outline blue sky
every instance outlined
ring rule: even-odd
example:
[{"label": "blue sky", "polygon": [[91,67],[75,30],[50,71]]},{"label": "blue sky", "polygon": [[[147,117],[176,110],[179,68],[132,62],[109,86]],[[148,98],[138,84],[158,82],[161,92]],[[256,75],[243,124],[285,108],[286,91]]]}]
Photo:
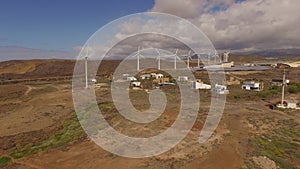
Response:
[{"label": "blue sky", "polygon": [[[273,49],[288,49],[295,48],[300,49],[300,38],[297,37],[300,33],[299,13],[300,0],[286,0],[282,1],[274,0],[97,0],[89,0],[85,1],[73,0],[0,0],[0,60],[43,58],[75,58],[78,53],[79,47],[84,45],[91,35],[103,26],[112,21],[126,15],[142,12],[151,11],[168,13],[182,17],[189,20],[205,33],[218,50],[242,51],[246,51]],[[176,30],[176,27],[172,28],[171,24],[169,30]]]},{"label": "blue sky", "polygon": [[46,50],[70,50],[75,46],[83,45],[90,36],[101,27],[107,23],[122,16],[134,13],[147,11],[152,8],[154,4],[154,0],[100,0],[102,1],[91,0],[87,1],[69,0],[1,0],[0,11],[0,19],[1,23],[0,30],[0,46],[18,46],[22,47]]}]

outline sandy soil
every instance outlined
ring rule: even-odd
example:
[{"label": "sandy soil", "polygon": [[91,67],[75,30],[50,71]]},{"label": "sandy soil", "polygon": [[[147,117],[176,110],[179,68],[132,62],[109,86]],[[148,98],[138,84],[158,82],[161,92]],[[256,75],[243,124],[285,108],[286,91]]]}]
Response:
[{"label": "sandy soil", "polygon": [[[19,159],[11,157],[12,162],[3,168],[12,169],[18,168],[31,169],[51,169],[55,168],[68,169],[72,168],[76,169],[97,168],[110,169],[114,168],[123,169],[194,169],[238,169],[245,165],[245,160],[252,159],[253,156],[252,151],[253,147],[249,146],[249,138],[267,133],[278,125],[276,121],[284,119],[295,119],[296,122],[300,123],[300,111],[296,112],[288,113],[276,110],[271,110],[266,106],[267,102],[262,100],[253,93],[242,93],[239,85],[231,88],[231,92],[228,97],[223,117],[214,135],[208,142],[200,145],[197,141],[206,116],[204,114],[208,111],[210,100],[210,96],[209,92],[201,92],[201,112],[203,115],[198,117],[197,121],[192,130],[182,142],[169,151],[156,157],[141,159],[130,159],[116,156],[104,150],[86,137],[82,139],[74,140],[65,145],[32,154]],[[74,110],[72,101],[71,82],[51,83],[41,83],[0,85],[0,157],[10,157],[9,150],[15,147],[22,146],[23,141],[31,140],[35,143],[48,138],[62,130],[61,126],[63,122],[70,119],[74,114]],[[106,113],[109,122],[113,124],[116,129],[123,133],[130,135],[146,132],[146,134],[157,134],[151,127],[163,131],[173,123],[177,116],[176,104],[173,100],[161,118],[146,127],[133,124],[123,120],[114,110]],[[105,103],[110,102],[109,92],[109,88],[101,86],[96,93],[98,98],[106,98],[100,102]],[[243,77],[248,76],[253,76],[257,78],[267,77],[266,72],[241,72],[234,75]],[[147,108],[147,97],[141,96],[135,100],[135,106],[138,110]],[[295,80],[299,72],[291,72],[291,78]],[[287,97],[295,97],[299,99],[298,95],[287,95]],[[135,97],[138,91],[134,91],[131,96]],[[276,101],[276,98],[268,98],[269,101]],[[268,121],[265,119],[275,119]]]}]

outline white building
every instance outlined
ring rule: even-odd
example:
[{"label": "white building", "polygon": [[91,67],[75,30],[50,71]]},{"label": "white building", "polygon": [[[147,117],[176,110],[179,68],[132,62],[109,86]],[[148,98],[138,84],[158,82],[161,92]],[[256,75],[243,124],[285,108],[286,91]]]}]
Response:
[{"label": "white building", "polygon": [[199,81],[193,81],[192,84],[192,88],[195,89],[211,89],[211,85],[205,84],[203,82]]},{"label": "white building", "polygon": [[141,87],[141,82],[135,81],[137,82],[131,82],[131,85],[134,87]]},{"label": "white building", "polygon": [[125,77],[125,80],[128,81],[136,81],[137,79],[136,78],[132,76]]},{"label": "white building", "polygon": [[[281,79],[272,79],[271,83],[269,83],[273,86],[282,86],[283,82],[283,80]],[[286,79],[285,82],[285,84],[289,84],[290,82],[290,80]]]},{"label": "white building", "polygon": [[184,82],[189,80],[188,76],[178,76],[178,81]]},{"label": "white building", "polygon": [[101,84],[94,84],[94,88],[101,88]]},{"label": "white building", "polygon": [[96,83],[98,81],[95,79],[91,79],[91,82]]},{"label": "white building", "polygon": [[127,77],[131,75],[126,73],[121,75],[124,77]]},{"label": "white building", "polygon": [[158,73],[160,74],[155,74],[155,78],[158,79],[165,77],[163,76],[165,75]]},{"label": "white building", "polygon": [[245,90],[262,91],[261,90],[263,89],[263,85],[261,83],[252,81],[245,81],[247,82],[243,82],[242,89]]},{"label": "white building", "polygon": [[289,63],[284,63],[290,66],[291,67],[295,68],[300,67],[300,61],[295,61],[297,62]]},{"label": "white building", "polygon": [[214,88],[213,87],[213,91],[217,93],[218,94],[229,94],[229,89],[228,91],[227,86],[216,84]]},{"label": "white building", "polygon": [[297,103],[295,102],[287,102],[287,108],[296,109],[297,107]]},{"label": "white building", "polygon": [[283,101],[283,105],[279,104],[278,103],[277,107],[282,108],[296,109],[300,110],[300,107],[297,106],[297,101],[291,100],[286,100],[288,101]]},{"label": "white building", "polygon": [[143,74],[145,75],[141,75],[140,78],[143,80],[152,78],[151,77],[151,75],[149,74]]}]

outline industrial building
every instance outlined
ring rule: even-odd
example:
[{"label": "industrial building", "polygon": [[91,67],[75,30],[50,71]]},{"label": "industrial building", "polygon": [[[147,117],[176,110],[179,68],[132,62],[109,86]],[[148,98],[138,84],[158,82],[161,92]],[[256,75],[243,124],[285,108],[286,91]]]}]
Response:
[{"label": "industrial building", "polygon": [[229,94],[229,89],[228,91],[227,86],[223,85],[215,84],[215,88],[214,86],[213,91],[217,93],[218,94]]},{"label": "industrial building", "polygon": [[245,81],[244,83],[243,81],[242,89],[245,90],[257,91],[261,91],[263,88],[263,84],[259,82],[251,81]]},{"label": "industrial building", "polygon": [[205,90],[210,89],[211,89],[211,85],[205,84],[200,80],[196,80],[198,81],[193,81],[192,84],[192,88],[195,89],[207,89]]},{"label": "industrial building", "polygon": [[[271,86],[282,86],[283,84],[283,79],[272,79],[272,81],[270,83]],[[290,82],[287,78],[285,81],[285,84],[289,84]]]}]

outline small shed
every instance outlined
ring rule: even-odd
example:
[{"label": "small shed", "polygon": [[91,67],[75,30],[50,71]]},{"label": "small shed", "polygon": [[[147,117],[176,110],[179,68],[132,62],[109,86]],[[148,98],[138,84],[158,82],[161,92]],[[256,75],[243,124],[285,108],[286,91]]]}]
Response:
[{"label": "small shed", "polygon": [[213,91],[217,93],[218,94],[229,94],[229,89],[228,91],[227,86],[223,85],[215,84],[215,88],[214,86]]},{"label": "small shed", "polygon": [[98,81],[95,79],[91,79],[91,82],[96,83]]},{"label": "small shed", "polygon": [[155,77],[157,79],[164,78],[164,75],[160,73],[158,74],[156,74]]},{"label": "small shed", "polygon": [[125,78],[127,82],[128,81],[136,81],[137,79],[136,78],[132,76],[129,76]]},{"label": "small shed", "polygon": [[295,102],[287,102],[287,108],[296,109],[297,107],[297,103]]},{"label": "small shed", "polygon": [[157,79],[153,79],[152,83],[158,84],[159,83],[166,83],[170,81],[170,79],[168,78],[159,78]]},{"label": "small shed", "polygon": [[156,77],[156,73],[150,73],[151,77]]},{"label": "small shed", "polygon": [[125,73],[121,75],[124,77],[127,77],[131,75],[127,73]]},{"label": "small shed", "polygon": [[263,87],[262,83],[253,81],[245,81],[244,83],[243,81],[242,89],[245,90],[260,91],[264,88]]},{"label": "small shed", "polygon": [[[272,81],[270,83],[271,86],[282,86],[283,82],[283,80],[281,79],[272,79]],[[287,79],[286,78],[285,84],[289,84],[291,82]]]},{"label": "small shed", "polygon": [[183,82],[185,82],[189,80],[188,76],[178,76],[178,81]]},{"label": "small shed", "polygon": [[139,77],[143,80],[152,78],[151,77],[151,74],[144,74]]},{"label": "small shed", "polygon": [[199,81],[193,81],[192,84],[192,88],[195,89],[211,89],[211,85],[205,84],[203,82]]},{"label": "small shed", "polygon": [[131,82],[131,86],[134,87],[141,87],[141,82],[135,81],[136,82]]},{"label": "small shed", "polygon": [[300,107],[297,106],[297,101],[293,100],[285,100],[284,102],[283,100],[283,105],[280,104],[282,103],[278,103],[277,107],[282,108],[296,109],[300,109]]}]

